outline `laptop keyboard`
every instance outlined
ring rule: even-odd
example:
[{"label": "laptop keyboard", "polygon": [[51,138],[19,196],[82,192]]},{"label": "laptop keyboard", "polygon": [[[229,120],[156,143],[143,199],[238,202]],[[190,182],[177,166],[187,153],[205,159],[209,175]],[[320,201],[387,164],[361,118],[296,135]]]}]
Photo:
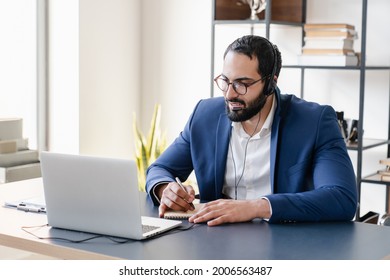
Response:
[{"label": "laptop keyboard", "polygon": [[146,233],[159,228],[160,227],[155,226],[147,225],[144,225],[143,223],[142,228],[143,233]]}]

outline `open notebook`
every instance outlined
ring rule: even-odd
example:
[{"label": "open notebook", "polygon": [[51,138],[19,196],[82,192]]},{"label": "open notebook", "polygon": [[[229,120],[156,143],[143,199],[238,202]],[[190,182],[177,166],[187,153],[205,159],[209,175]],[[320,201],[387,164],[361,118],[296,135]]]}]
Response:
[{"label": "open notebook", "polygon": [[[134,239],[144,239],[181,225],[181,221],[175,221],[151,217],[141,216],[136,163],[132,160],[108,158],[43,152],[40,155],[48,224],[54,227]],[[150,229],[144,233],[145,228]]]},{"label": "open notebook", "polygon": [[203,204],[194,204],[195,208],[195,210],[189,211],[174,211],[172,210],[168,211],[164,214],[164,218],[166,219],[170,219],[179,220],[187,219],[200,210],[203,206]]}]

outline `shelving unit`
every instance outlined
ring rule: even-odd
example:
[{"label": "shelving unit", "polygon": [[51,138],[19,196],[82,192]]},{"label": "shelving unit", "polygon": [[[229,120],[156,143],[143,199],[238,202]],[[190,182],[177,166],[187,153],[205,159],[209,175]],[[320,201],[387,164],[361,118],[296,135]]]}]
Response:
[{"label": "shelving unit", "polygon": [[[305,71],[313,69],[334,70],[359,71],[359,112],[358,135],[358,139],[357,143],[347,144],[348,150],[357,152],[356,177],[358,192],[359,206],[361,200],[361,193],[362,183],[377,184],[385,185],[386,189],[385,207],[386,212],[390,213],[390,182],[382,182],[376,172],[365,177],[362,176],[363,151],[377,147],[387,145],[387,157],[390,157],[390,87],[389,85],[388,134],[387,139],[367,139],[363,138],[364,117],[365,89],[366,77],[366,71],[388,71],[390,76],[390,66],[366,66],[366,59],[367,23],[367,4],[368,0],[362,0],[361,30],[360,34],[361,38],[361,48],[360,65],[343,67],[337,66],[315,66],[293,65],[284,65],[283,68],[290,68],[299,69],[301,78],[300,81],[301,88],[300,97],[304,98]],[[302,0],[302,23],[277,21],[271,21],[272,7],[272,0],[267,0],[267,3],[264,20],[220,20],[216,19],[216,0],[214,0],[212,10],[213,18],[212,16],[211,61],[211,96],[214,96],[213,78],[214,74],[215,29],[217,25],[250,25],[252,35],[255,25],[265,25],[265,37],[268,39],[271,31],[271,24],[276,25],[295,26],[302,29],[302,46],[304,35],[303,26],[306,20],[306,8],[307,0]],[[356,214],[357,221],[361,217],[360,206]]]}]

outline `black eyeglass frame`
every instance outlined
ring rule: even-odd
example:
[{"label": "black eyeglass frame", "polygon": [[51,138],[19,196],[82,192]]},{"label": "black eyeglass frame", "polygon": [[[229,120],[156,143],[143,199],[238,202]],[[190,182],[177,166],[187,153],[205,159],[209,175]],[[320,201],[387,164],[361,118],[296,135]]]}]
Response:
[{"label": "black eyeglass frame", "polygon": [[[241,95],[245,95],[247,92],[249,87],[255,84],[260,81],[266,80],[268,76],[264,77],[249,83],[244,83],[240,81],[235,80],[231,82],[227,82],[229,81],[222,78],[222,74],[221,74],[214,78],[214,81],[219,89],[223,92],[226,93],[228,90],[230,85],[232,85],[233,89],[237,94]],[[239,83],[239,84],[244,86],[245,88],[245,93],[239,93],[236,89],[235,83]],[[226,90],[223,90],[218,83],[218,80],[223,80],[227,85]]]}]

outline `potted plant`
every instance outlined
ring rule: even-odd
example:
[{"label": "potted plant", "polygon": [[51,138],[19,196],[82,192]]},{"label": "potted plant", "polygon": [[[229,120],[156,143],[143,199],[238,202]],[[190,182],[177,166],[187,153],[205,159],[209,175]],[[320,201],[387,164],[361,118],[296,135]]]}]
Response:
[{"label": "potted plant", "polygon": [[161,105],[156,103],[154,110],[149,131],[147,137],[141,132],[137,125],[135,113],[134,112],[133,125],[135,137],[135,156],[136,162],[138,169],[138,186],[140,191],[145,191],[146,173],[147,169],[159,156],[167,147],[166,135],[161,133],[160,127]]}]

